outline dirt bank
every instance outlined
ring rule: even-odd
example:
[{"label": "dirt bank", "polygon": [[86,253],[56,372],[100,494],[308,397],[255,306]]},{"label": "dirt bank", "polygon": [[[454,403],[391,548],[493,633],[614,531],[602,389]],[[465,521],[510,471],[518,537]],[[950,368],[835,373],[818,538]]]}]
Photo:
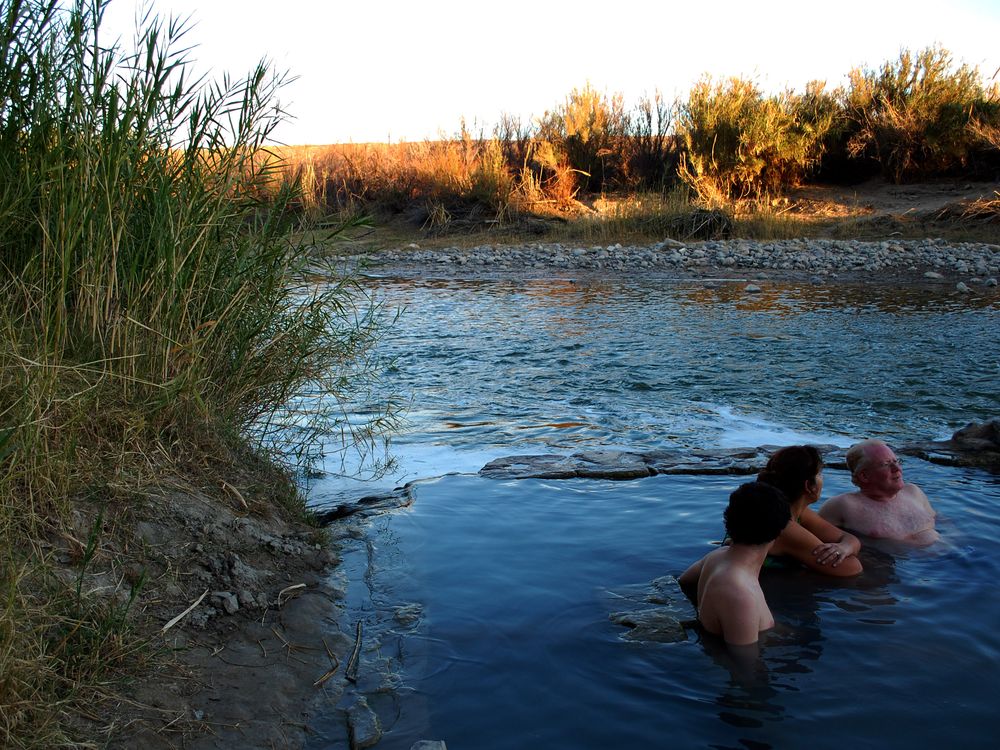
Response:
[{"label": "dirt bank", "polygon": [[[94,596],[127,597],[131,584],[145,577],[129,618],[146,644],[138,673],[127,677],[94,706],[94,715],[79,719],[82,734],[100,735],[110,727],[109,736],[101,738],[112,748],[260,748],[301,747],[314,705],[319,699],[335,705],[342,691],[343,673],[354,638],[339,631],[338,614],[344,594],[333,575],[338,559],[338,546],[333,534],[292,520],[266,498],[267,489],[236,470],[211,486],[196,487],[182,483],[137,497],[126,517],[105,518],[106,537],[84,575],[84,588]],[[75,518],[78,528],[66,536],[85,538],[94,517],[82,509]],[[77,566],[69,565],[67,576],[78,576]],[[75,559],[67,547],[66,562]]]}]

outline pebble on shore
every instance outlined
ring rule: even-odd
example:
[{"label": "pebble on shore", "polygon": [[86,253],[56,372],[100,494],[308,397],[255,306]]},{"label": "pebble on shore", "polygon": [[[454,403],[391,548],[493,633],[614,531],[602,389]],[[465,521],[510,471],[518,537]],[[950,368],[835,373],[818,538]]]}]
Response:
[{"label": "pebble on shore", "polygon": [[663,272],[684,275],[723,269],[728,273],[753,271],[778,276],[801,276],[814,282],[843,275],[871,276],[874,281],[881,275],[892,275],[932,281],[960,278],[995,278],[1000,272],[1000,245],[968,242],[949,242],[939,239],[882,241],[796,239],[775,241],[730,240],[683,243],[672,240],[641,246],[614,245],[581,247],[560,243],[538,243],[522,245],[482,245],[469,248],[422,249],[412,244],[408,248],[379,250],[365,255],[350,255],[348,261],[372,267],[384,266],[428,269],[461,268],[463,273],[521,271],[528,269]]}]

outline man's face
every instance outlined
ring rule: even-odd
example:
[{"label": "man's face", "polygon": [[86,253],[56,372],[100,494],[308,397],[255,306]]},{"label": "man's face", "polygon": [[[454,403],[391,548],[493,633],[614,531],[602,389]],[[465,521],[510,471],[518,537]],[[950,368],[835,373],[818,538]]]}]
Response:
[{"label": "man's face", "polygon": [[860,473],[860,486],[863,490],[870,489],[882,493],[895,493],[902,489],[904,485],[902,470],[899,460],[888,446],[882,445],[875,445],[868,449],[868,461],[866,466]]}]

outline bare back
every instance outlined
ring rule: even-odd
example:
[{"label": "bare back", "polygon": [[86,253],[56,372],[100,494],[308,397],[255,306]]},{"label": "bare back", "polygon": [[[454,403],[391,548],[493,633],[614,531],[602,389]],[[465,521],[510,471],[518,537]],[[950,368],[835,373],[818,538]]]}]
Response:
[{"label": "bare back", "polygon": [[758,581],[759,563],[755,569],[747,564],[738,551],[734,552],[734,547],[724,547],[709,554],[703,559],[698,584],[698,617],[703,627],[709,632],[722,637],[728,643],[735,645],[746,645],[757,641],[759,632],[774,627],[774,619],[768,607]]}]

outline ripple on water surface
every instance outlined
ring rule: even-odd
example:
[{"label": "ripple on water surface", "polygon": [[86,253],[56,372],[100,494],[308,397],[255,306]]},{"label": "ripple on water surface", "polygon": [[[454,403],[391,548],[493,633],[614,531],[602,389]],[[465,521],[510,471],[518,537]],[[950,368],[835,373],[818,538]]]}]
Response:
[{"label": "ripple on water surface", "polygon": [[[707,284],[695,281],[580,279],[462,280],[378,280],[371,291],[388,307],[404,311],[381,345],[380,353],[397,361],[383,382],[384,394],[413,405],[405,428],[392,440],[399,471],[385,478],[385,485],[440,474],[470,465],[469,454],[488,459],[515,453],[566,452],[590,448],[731,447],[735,445],[811,441],[845,445],[860,436],[877,435],[893,440],[943,437],[968,422],[1000,413],[1000,331],[997,295],[962,296],[949,291],[875,286],[764,284],[761,294],[746,295],[742,282]],[[333,483],[318,484],[318,496],[339,492]],[[420,453],[420,472],[411,465],[411,454]]]}]

